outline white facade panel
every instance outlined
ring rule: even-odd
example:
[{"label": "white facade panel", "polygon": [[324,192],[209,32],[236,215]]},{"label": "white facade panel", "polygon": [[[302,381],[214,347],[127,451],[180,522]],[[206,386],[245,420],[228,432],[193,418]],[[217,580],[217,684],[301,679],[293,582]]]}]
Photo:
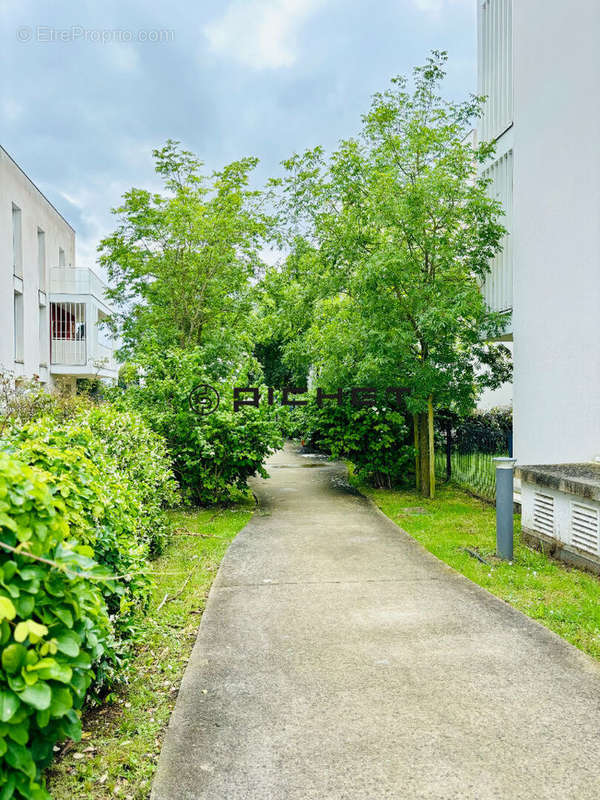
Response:
[{"label": "white facade panel", "polygon": [[487,97],[483,115],[479,125],[480,137],[484,140],[496,139],[513,123],[513,53],[512,30],[512,0],[478,0],[478,51],[479,55],[478,72],[478,94]]},{"label": "white facade panel", "polygon": [[489,178],[491,182],[488,188],[488,192],[491,197],[501,202],[504,213],[501,221],[508,232],[503,238],[502,245],[503,249],[490,263],[490,272],[486,278],[483,287],[483,292],[487,303],[494,311],[505,312],[511,311],[513,304],[513,248],[511,235],[513,220],[513,153],[512,148],[492,164],[484,173],[484,177]]},{"label": "white facade panel", "polygon": [[514,252],[514,452],[520,464],[546,464],[589,461],[600,454],[600,96],[597,89],[600,70],[600,3],[587,0],[528,0],[514,5],[515,83],[514,196],[513,248]]}]

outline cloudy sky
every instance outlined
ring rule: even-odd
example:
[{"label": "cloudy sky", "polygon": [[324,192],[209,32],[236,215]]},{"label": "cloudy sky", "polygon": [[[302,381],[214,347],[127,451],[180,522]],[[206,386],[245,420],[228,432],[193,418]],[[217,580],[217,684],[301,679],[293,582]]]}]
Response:
[{"label": "cloudy sky", "polygon": [[332,147],[339,138],[354,133],[373,93],[386,87],[390,77],[423,62],[433,48],[449,50],[448,94],[456,99],[475,89],[475,0],[199,0],[137,1],[0,0],[1,30],[0,142],[78,231],[78,265],[93,266],[98,239],[111,229],[110,209],[131,185],[158,188],[150,151],[173,137],[198,154],[209,170],[248,154],[260,158],[257,181],[278,173],[280,161],[292,153],[317,144]]}]

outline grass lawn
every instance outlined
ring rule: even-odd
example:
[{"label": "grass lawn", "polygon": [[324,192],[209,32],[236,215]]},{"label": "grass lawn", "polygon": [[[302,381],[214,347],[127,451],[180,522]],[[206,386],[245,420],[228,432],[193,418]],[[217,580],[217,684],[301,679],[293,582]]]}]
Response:
[{"label": "grass lawn", "polygon": [[[251,500],[245,500],[234,508],[228,509],[173,512],[172,517],[176,529],[200,535],[175,534],[165,553],[151,564],[156,573],[154,594],[137,655],[128,671],[129,684],[117,693],[113,702],[83,714],[83,741],[65,749],[48,773],[48,789],[56,800],[108,800],[115,798],[146,800],[156,766],[164,732],[176,699],[182,676],[194,642],[208,592],[229,543],[250,518],[253,507]],[[176,598],[164,603],[165,595]]]},{"label": "grass lawn", "polygon": [[[552,630],[588,654],[600,660],[600,580],[591,574],[564,565],[521,543],[519,533],[519,519],[515,517],[515,549],[513,563],[503,562],[495,557],[495,511],[493,506],[473,498],[457,488],[446,486],[438,487],[436,500],[430,501],[424,499],[414,491],[392,490],[375,490],[360,486],[361,490],[370,497],[384,513],[439,558],[478,584]],[[488,563],[484,564],[468,553],[466,549],[476,552]],[[417,508],[425,509],[425,513],[414,513]]]}]

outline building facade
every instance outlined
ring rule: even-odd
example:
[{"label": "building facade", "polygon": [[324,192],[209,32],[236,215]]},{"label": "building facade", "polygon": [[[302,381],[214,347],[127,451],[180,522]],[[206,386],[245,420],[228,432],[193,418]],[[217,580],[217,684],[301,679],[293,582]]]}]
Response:
[{"label": "building facade", "polygon": [[114,380],[117,375],[114,348],[101,323],[111,312],[105,296],[105,286],[91,269],[75,267],[76,243],[75,231],[1,146],[0,149],[0,369],[13,375],[16,380],[37,375],[42,383],[52,386],[59,381],[73,385],[77,378],[98,378]]},{"label": "building facade", "polygon": [[478,0],[478,55],[479,93],[489,98],[478,131],[480,139],[496,140],[496,155],[484,172],[491,178],[490,192],[502,202],[507,215],[503,221],[509,232],[502,253],[494,261],[483,291],[492,309],[508,313],[504,339],[513,342],[514,375],[513,396],[514,420],[514,453],[520,464],[547,464],[591,462],[600,455],[600,100],[596,86],[600,72],[600,3],[583,0]]}]

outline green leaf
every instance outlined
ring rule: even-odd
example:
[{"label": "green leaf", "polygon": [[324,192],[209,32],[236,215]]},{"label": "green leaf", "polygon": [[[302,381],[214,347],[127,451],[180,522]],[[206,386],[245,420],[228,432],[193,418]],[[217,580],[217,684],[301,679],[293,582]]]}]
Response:
[{"label": "green leaf", "polygon": [[7,751],[5,755],[5,759],[10,766],[22,772],[30,778],[34,780],[36,773],[36,767],[30,752],[23,746],[12,742],[8,742]]},{"label": "green leaf", "polygon": [[36,711],[36,722],[39,728],[43,728],[47,726],[50,720],[52,704],[49,708],[42,711]]},{"label": "green leaf", "polygon": [[73,627],[73,617],[71,611],[67,608],[63,606],[58,606],[52,609],[53,612],[58,619],[61,620],[66,627],[71,628]]},{"label": "green leaf", "polygon": [[60,652],[72,657],[75,657],[79,654],[81,638],[74,632],[70,631],[66,631],[56,636],[57,647]]},{"label": "green leaf", "polygon": [[31,671],[36,671],[40,679],[45,680],[56,680],[65,683],[69,683],[72,676],[72,669],[68,666],[62,664],[51,658],[44,658],[34,665],[28,668]]},{"label": "green leaf", "polygon": [[4,619],[8,619],[13,620],[17,613],[13,602],[9,598],[0,595],[0,620]]},{"label": "green leaf", "polygon": [[16,608],[17,612],[20,617],[29,617],[32,613],[34,609],[35,605],[35,598],[27,595],[23,595],[16,599],[14,604]]},{"label": "green leaf", "polygon": [[51,699],[51,691],[50,687],[47,683],[39,682],[32,686],[27,686],[19,695],[20,699],[25,703],[37,709],[42,711],[50,707]]},{"label": "green leaf", "polygon": [[10,726],[8,733],[9,737],[15,742],[22,745],[27,745],[29,738],[29,731],[25,725],[20,725],[16,726]]},{"label": "green leaf", "polygon": [[20,704],[19,697],[12,691],[6,689],[4,690],[0,690],[0,722],[8,722],[14,715]]},{"label": "green leaf", "polygon": [[52,690],[52,700],[49,709],[50,715],[55,718],[60,717],[67,713],[73,707],[73,698],[71,693],[67,688],[61,687],[54,687]]},{"label": "green leaf", "polygon": [[20,668],[25,659],[27,652],[26,648],[21,644],[12,643],[3,649],[1,659],[2,666],[7,673],[12,674],[16,673]]},{"label": "green leaf", "polygon": [[[13,797],[16,783],[16,779],[14,774],[8,774],[6,782],[2,787],[0,794],[0,800],[11,800]],[[4,755],[6,751],[6,744],[4,744],[4,752],[0,755]]]},{"label": "green leaf", "polygon": [[31,619],[17,623],[14,633],[15,642],[23,642],[28,636],[33,644],[36,642],[48,633],[48,628],[44,625],[38,623]]}]

